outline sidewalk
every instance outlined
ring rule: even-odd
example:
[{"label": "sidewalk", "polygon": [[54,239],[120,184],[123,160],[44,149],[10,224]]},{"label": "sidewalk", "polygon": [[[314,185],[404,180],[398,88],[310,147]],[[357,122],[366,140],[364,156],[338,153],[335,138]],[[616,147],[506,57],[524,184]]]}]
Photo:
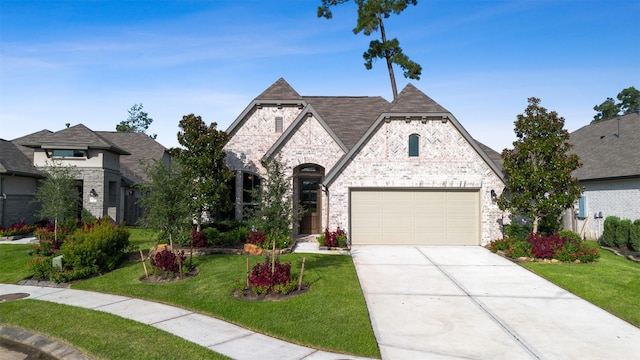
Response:
[{"label": "sidewalk", "polygon": [[290,343],[254,332],[212,317],[192,312],[184,309],[158,303],[115,295],[70,289],[4,284],[0,284],[0,295],[16,293],[28,293],[30,299],[53,302],[105,312],[155,327],[234,359],[247,359],[278,360],[282,359],[301,360],[311,360],[366,359],[358,357],[322,351]]}]

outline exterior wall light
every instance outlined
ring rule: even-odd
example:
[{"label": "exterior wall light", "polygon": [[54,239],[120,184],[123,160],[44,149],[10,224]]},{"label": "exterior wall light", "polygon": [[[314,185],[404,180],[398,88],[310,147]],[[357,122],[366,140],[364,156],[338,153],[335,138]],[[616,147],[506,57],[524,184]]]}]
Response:
[{"label": "exterior wall light", "polygon": [[95,189],[91,189],[89,195],[92,197],[97,197],[98,195],[98,194]]}]

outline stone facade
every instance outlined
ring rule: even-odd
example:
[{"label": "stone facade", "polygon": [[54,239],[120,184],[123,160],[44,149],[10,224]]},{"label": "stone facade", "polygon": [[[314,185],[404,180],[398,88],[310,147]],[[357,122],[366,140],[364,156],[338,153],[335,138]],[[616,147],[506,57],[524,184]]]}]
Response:
[{"label": "stone facade", "polygon": [[[577,220],[577,229],[584,234],[587,239],[597,239],[601,236],[603,229],[604,219],[609,216],[616,216],[622,219],[640,219],[640,178],[633,178],[631,179],[605,180],[597,181],[586,181],[581,183],[584,187],[583,197],[586,198],[586,218]],[[595,213],[602,212],[602,218],[595,218]]]},{"label": "stone facade", "polygon": [[[504,186],[502,181],[465,139],[451,122],[431,121],[424,122],[418,121],[392,120],[388,122],[382,122],[378,130],[345,168],[329,189],[331,195],[328,226],[332,228],[349,228],[349,191],[353,188],[400,188],[423,189],[476,189],[480,192],[482,208],[481,213],[481,241],[483,245],[492,240],[502,237],[502,228],[498,220],[502,218],[502,213],[491,199],[491,189],[499,193]],[[408,157],[408,139],[410,134],[418,134],[420,138],[419,157]]]},{"label": "stone facade", "polygon": [[[314,176],[323,178],[318,191],[318,199],[321,227],[333,229],[340,227],[349,231],[350,189],[360,188],[415,189],[455,189],[478,191],[480,205],[480,244],[502,237],[502,224],[503,214],[492,199],[492,190],[498,195],[505,186],[498,168],[448,111],[412,86],[408,86],[393,103],[365,97],[301,97],[281,78],[252,102],[227,131],[231,137],[224,149],[227,155],[226,164],[236,173],[236,219],[242,218],[243,175],[248,174],[265,175],[260,161],[266,156],[278,156],[285,164],[288,176],[293,177],[291,190],[297,203],[299,193],[297,177],[305,178],[300,169],[313,164]],[[409,157],[409,135],[419,135],[419,157]],[[282,132],[276,130],[277,118],[282,120]]]}]

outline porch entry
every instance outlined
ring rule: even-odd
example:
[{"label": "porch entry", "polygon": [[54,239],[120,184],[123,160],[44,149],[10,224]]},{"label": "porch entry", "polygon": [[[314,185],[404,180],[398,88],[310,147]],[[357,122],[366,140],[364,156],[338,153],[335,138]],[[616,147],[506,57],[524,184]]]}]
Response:
[{"label": "porch entry", "polygon": [[303,214],[299,226],[299,234],[319,234],[322,230],[322,200],[321,185],[324,175],[324,168],[318,165],[312,164],[306,164],[297,167],[294,171],[295,180],[295,184],[297,188],[298,205],[302,207]]}]

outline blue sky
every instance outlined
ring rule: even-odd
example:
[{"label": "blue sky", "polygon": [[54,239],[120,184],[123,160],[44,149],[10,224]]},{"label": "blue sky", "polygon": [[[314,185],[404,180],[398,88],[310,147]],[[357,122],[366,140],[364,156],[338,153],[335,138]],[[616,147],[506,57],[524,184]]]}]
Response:
[{"label": "blue sky", "polygon": [[[0,138],[11,139],[44,129],[58,131],[68,124],[82,123],[94,130],[114,130],[133,104],[141,103],[154,121],[147,132],[158,134],[158,141],[167,147],[177,146],[178,121],[186,114],[193,113],[225,130],[255,97],[282,76],[302,95],[353,95],[382,96],[391,102],[393,98],[384,62],[375,62],[373,70],[365,70],[362,54],[377,35],[352,34],[357,18],[355,4],[335,6],[333,20],[315,17],[319,0],[149,1],[64,1],[0,0]],[[514,142],[513,121],[527,107],[527,97],[541,97],[542,105],[564,117],[569,132],[588,124],[595,114],[593,107],[630,86],[640,87],[640,0],[420,0],[418,4],[385,21],[388,37],[397,37],[406,55],[423,66],[422,80],[410,82],[454,114],[473,137],[499,151]],[[409,82],[396,68],[399,91]]]}]

